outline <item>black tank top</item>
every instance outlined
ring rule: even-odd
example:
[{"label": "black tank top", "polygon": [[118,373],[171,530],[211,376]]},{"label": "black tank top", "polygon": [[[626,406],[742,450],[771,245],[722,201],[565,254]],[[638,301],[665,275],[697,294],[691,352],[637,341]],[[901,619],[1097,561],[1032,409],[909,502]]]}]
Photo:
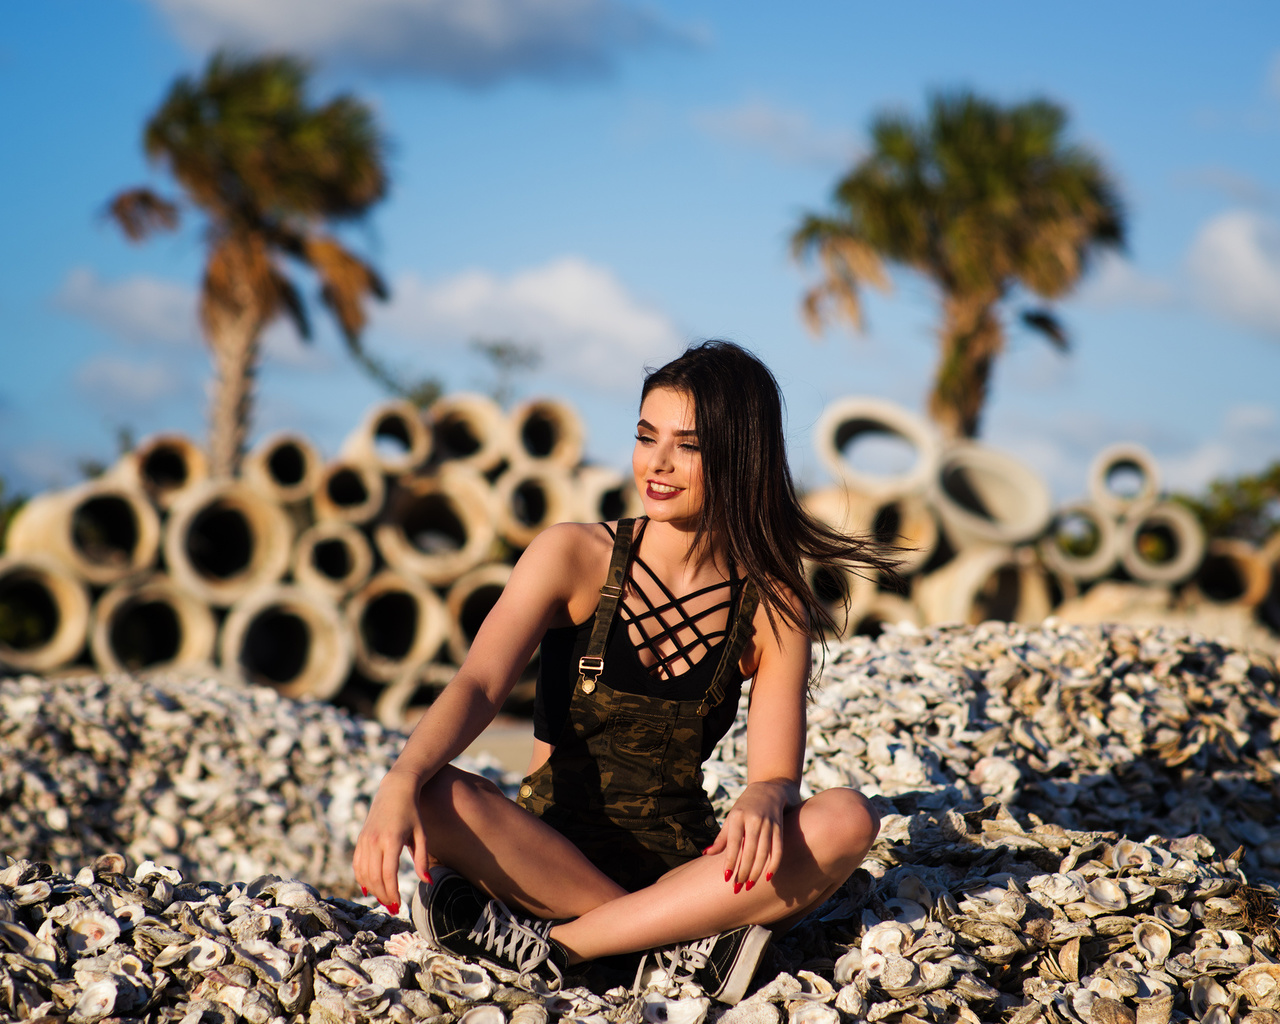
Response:
[{"label": "black tank top", "polygon": [[[611,625],[606,647],[604,682],[615,690],[671,701],[701,700],[711,684],[741,597],[743,581],[731,572],[732,579],[676,599],[633,551],[627,575],[627,595]],[[565,727],[579,659],[585,654],[593,626],[594,615],[583,623],[546,630],[541,644],[534,714],[534,737],[554,746]],[[704,762],[736,717],[742,674],[735,668],[727,678],[726,698],[709,711],[705,720],[701,758]],[[657,673],[645,666],[629,633],[633,622],[645,640],[641,643],[666,667]],[[724,599],[697,611],[692,617],[684,611],[684,602],[720,591],[727,591]],[[723,628],[705,631],[698,622],[727,607]],[[652,588],[637,587],[631,579],[636,566],[644,571]],[[663,658],[657,648],[667,638],[674,644],[674,650]],[[664,627],[661,615],[673,611],[679,616],[675,622]],[[678,633],[690,630],[695,634],[689,642],[680,643]],[[648,521],[641,519],[637,549]],[[644,606],[638,612],[627,603],[630,599]],[[658,598],[649,589],[660,591]]]}]

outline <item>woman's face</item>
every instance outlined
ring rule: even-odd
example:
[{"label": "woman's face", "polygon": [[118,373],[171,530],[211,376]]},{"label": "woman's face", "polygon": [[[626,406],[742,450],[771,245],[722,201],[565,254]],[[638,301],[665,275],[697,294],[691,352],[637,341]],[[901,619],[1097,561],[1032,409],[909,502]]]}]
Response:
[{"label": "woman's face", "polygon": [[702,461],[697,438],[694,404],[690,395],[664,388],[656,388],[645,397],[641,408],[633,457],[633,470],[635,485],[650,519],[656,521],[695,524],[702,505],[703,495]]}]

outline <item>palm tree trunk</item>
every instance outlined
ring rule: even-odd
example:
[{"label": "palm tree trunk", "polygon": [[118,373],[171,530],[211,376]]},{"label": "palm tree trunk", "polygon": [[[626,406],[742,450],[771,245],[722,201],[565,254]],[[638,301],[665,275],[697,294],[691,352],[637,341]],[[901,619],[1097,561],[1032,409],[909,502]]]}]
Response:
[{"label": "palm tree trunk", "polygon": [[201,298],[201,324],[214,362],[215,374],[210,396],[210,473],[215,477],[228,478],[238,473],[246,445],[251,417],[253,381],[258,363],[260,334],[275,313],[279,303],[279,289],[264,238],[257,234],[233,230],[217,241],[207,263]]},{"label": "palm tree trunk", "polygon": [[258,340],[262,326],[259,318],[244,312],[223,318],[210,317],[217,329],[217,337],[209,339],[215,373],[210,385],[209,424],[210,474],[216,478],[229,478],[237,474],[245,451],[250,424],[254,382],[259,354]]},{"label": "palm tree trunk", "polygon": [[944,323],[939,338],[941,351],[932,392],[929,399],[929,413],[947,439],[973,438],[977,435],[987,395],[992,364],[1003,348],[1004,336],[994,309],[999,296],[980,295],[972,296],[947,295],[944,300]]}]

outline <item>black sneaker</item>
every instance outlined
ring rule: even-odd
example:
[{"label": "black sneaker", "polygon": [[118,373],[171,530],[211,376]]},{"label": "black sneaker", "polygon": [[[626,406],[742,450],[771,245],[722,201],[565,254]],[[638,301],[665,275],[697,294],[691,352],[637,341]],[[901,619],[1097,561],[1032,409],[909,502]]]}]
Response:
[{"label": "black sneaker", "polygon": [[493,899],[452,870],[436,867],[431,870],[433,884],[419,883],[410,902],[410,917],[417,931],[433,945],[449,953],[518,975],[521,982],[552,990],[560,988],[567,966],[567,955],[562,947],[547,936],[555,921],[518,916],[499,900]]},{"label": "black sneaker", "polygon": [[[742,1000],[772,938],[772,931],[757,925],[748,925],[704,938],[662,949],[648,955],[656,961],[658,968],[665,972],[671,984],[693,981],[710,997],[731,1006]],[[645,974],[643,961],[636,982]]]}]

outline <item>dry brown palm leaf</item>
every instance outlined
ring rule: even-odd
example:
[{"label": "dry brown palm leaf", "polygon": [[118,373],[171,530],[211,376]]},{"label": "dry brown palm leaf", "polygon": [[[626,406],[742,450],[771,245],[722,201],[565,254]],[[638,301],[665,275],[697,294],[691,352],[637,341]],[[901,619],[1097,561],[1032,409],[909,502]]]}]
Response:
[{"label": "dry brown palm leaf", "polygon": [[143,240],[158,230],[173,230],[178,225],[179,211],[175,204],[146,188],[138,188],[121,192],[108,205],[107,213],[118,223],[128,239],[135,242]]},{"label": "dry brown palm leaf", "polygon": [[303,241],[303,252],[307,261],[315,270],[322,282],[322,297],[334,313],[349,343],[354,344],[366,322],[363,300],[370,295],[385,299],[387,292],[385,284],[371,267],[353,255],[334,239],[323,236],[310,236]]}]

